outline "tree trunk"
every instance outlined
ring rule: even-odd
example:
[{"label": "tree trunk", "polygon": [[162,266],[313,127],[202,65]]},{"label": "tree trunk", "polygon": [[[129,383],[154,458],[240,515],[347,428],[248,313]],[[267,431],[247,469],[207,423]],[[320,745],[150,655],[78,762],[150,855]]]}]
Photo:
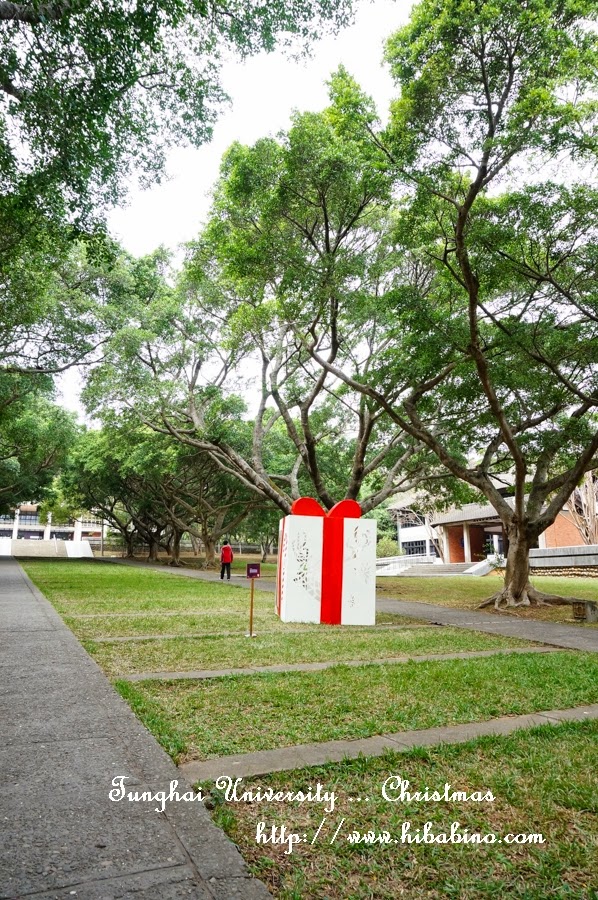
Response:
[{"label": "tree trunk", "polygon": [[192,534],[190,534],[190,538],[192,546],[193,555],[197,557],[199,554],[200,547],[200,543],[199,538]]},{"label": "tree trunk", "polygon": [[158,560],[158,552],[159,546],[157,540],[151,539],[149,543],[149,548],[148,561],[154,562]]},{"label": "tree trunk", "polygon": [[125,556],[128,560],[134,558],[134,534],[124,533],[125,547],[126,549]]},{"label": "tree trunk", "polygon": [[178,531],[175,531],[172,536],[170,547],[170,553],[171,559],[169,565],[179,567],[182,565],[180,559],[180,546],[182,533]]},{"label": "tree trunk", "polygon": [[530,581],[529,550],[537,545],[538,535],[531,522],[523,525],[511,524],[505,527],[508,538],[508,547],[504,583],[503,588],[491,597],[481,603],[479,609],[493,604],[496,609],[503,607],[510,608],[549,605],[566,605],[574,603],[576,598],[545,594],[534,587]]},{"label": "tree trunk", "polygon": [[260,544],[262,553],[261,562],[266,564],[268,555],[271,553],[272,541],[264,540]]},{"label": "tree trunk", "polygon": [[214,568],[216,565],[215,540],[211,537],[205,536],[203,540],[205,549],[204,568]]}]

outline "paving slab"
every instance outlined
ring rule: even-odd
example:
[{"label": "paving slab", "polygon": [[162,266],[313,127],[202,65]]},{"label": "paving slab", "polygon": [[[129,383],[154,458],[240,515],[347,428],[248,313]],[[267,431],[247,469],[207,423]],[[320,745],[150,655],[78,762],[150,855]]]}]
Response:
[{"label": "paving slab", "polygon": [[388,599],[378,599],[376,610],[421,618],[433,623],[523,639],[568,649],[598,652],[598,628],[524,619],[508,615],[498,615],[481,611],[456,609],[418,602]]},{"label": "paving slab", "polygon": [[498,648],[490,650],[471,651],[403,656],[372,659],[350,660],[346,661],[340,660],[321,662],[280,664],[240,668],[176,671],[151,672],[117,675],[118,679],[133,682],[138,682],[150,680],[200,680],[233,676],[249,676],[259,674],[280,674],[290,672],[316,672],[340,666],[353,668],[371,665],[394,665],[415,662],[437,661],[488,657],[504,654],[519,654],[559,652],[560,648],[543,646],[539,647],[531,647],[517,648]]},{"label": "paving slab", "polygon": [[309,766],[316,766],[364,756],[379,756],[389,750],[396,752],[406,752],[416,747],[460,743],[488,735],[508,735],[517,730],[542,726],[554,726],[561,722],[598,719],[598,704],[560,710],[544,711],[516,716],[504,716],[484,721],[451,725],[373,736],[368,738],[340,740],[309,744],[297,745],[276,750],[239,754],[202,761],[189,761],[178,767],[186,778],[193,783],[215,779],[220,775],[238,777],[249,777]]},{"label": "paving slab", "polygon": [[156,801],[110,801],[114,777],[125,776],[127,789],[153,795],[177,781],[180,794],[191,789],[182,775],[121,698],[49,604],[13,559],[3,557],[0,561],[0,583],[5,589],[0,599],[0,718],[3,738],[0,749],[0,787],[3,802],[0,811],[0,898],[30,897],[57,900],[77,896],[90,900],[180,900],[208,900],[245,897],[263,900],[270,896],[264,885],[252,878],[235,846],[218,830],[201,802],[167,802],[164,811],[156,811]]}]

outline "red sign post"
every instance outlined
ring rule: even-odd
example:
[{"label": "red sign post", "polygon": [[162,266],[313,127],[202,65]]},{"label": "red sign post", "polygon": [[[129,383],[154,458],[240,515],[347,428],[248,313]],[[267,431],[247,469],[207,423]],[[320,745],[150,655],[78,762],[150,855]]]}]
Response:
[{"label": "red sign post", "polygon": [[250,598],[250,609],[249,628],[249,632],[247,636],[251,638],[255,636],[253,633],[253,621],[254,599],[254,585],[255,579],[261,577],[260,563],[247,563],[246,576],[251,581]]}]

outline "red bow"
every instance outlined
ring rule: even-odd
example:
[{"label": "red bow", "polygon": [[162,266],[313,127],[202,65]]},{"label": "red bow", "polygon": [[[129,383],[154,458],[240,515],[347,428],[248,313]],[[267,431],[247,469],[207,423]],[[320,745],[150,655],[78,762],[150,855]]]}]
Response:
[{"label": "red bow", "polygon": [[336,504],[327,512],[323,509],[315,499],[308,497],[303,497],[294,501],[291,508],[291,514],[306,516],[315,516],[335,519],[354,518],[360,518],[362,513],[360,505],[354,500],[346,499],[341,501]]},{"label": "red bow", "polygon": [[323,509],[315,499],[306,496],[294,501],[290,512],[295,515],[321,517],[325,519],[323,526],[323,546],[321,592],[321,624],[341,624],[343,576],[344,519],[360,518],[362,513],[360,505],[354,500],[346,499],[339,502],[327,512]]}]

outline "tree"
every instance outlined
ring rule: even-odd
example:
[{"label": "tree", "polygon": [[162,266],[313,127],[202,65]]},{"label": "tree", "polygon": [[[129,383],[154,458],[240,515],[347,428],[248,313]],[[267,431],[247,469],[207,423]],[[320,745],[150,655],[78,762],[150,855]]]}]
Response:
[{"label": "tree", "polygon": [[581,482],[577,487],[567,502],[567,507],[574,523],[578,529],[586,545],[598,545],[598,480],[593,472],[586,472]]},{"label": "tree", "polygon": [[74,416],[56,405],[41,391],[20,393],[21,387],[17,387],[17,398],[11,400],[9,379],[0,379],[0,510],[7,512],[26,500],[42,500],[45,494],[51,487],[53,479],[60,469],[75,438],[77,429]]},{"label": "tree", "polygon": [[[239,0],[227,2],[201,0],[185,3],[169,0],[151,3],[123,3],[116,0],[62,0],[2,2],[0,8],[0,89],[4,98],[0,144],[0,174],[4,186],[0,200],[0,218],[8,218],[9,207],[83,228],[89,216],[121,196],[135,166],[151,181],[161,174],[167,149],[184,141],[198,146],[209,138],[216,111],[226,98],[219,82],[220,62],[231,51],[243,56],[273,48],[276,42],[306,41],[348,22],[351,9],[349,0],[304,0],[300,4],[277,0],[247,4]],[[0,252],[11,252],[15,229],[0,244]]]},{"label": "tree", "polygon": [[261,560],[264,564],[272,551],[273,545],[278,539],[281,511],[276,507],[269,505],[261,505],[251,511],[243,526],[243,533],[246,540],[259,543],[262,555]]},{"label": "tree", "polygon": [[[342,360],[356,377],[365,377],[377,356],[389,353],[387,314],[381,307],[388,274],[398,264],[387,212],[390,179],[371,165],[381,156],[361,137],[347,136],[330,114],[297,116],[291,131],[279,141],[262,141],[252,148],[234,146],[225,158],[211,222],[191,249],[188,264],[175,290],[164,284],[128,309],[120,331],[108,346],[105,364],[92,374],[86,393],[89,409],[96,412],[111,405],[133,407],[144,423],[210,455],[220,469],[288,514],[294,498],[311,493],[329,510],[338,499],[359,497],[365,512],[399,491],[415,486],[423,476],[433,483],[439,468],[424,447],[390,422],[371,400],[319,369],[293,330],[300,322],[316,329],[323,303],[353,304],[368,325],[375,314],[378,323],[368,331],[356,326],[363,342],[332,338],[327,360]],[[255,384],[257,409],[251,424],[239,391]]]},{"label": "tree", "polygon": [[133,555],[136,538],[144,541],[149,546],[149,559],[156,561],[160,547],[168,551],[172,565],[180,565],[180,542],[185,533],[201,539],[204,545],[206,567],[215,565],[215,543],[238,527],[256,503],[255,496],[243,491],[235,480],[223,475],[206,455],[183,446],[170,438],[129,420],[114,417],[101,431],[91,431],[84,434],[72,454],[61,480],[64,493],[70,501],[100,512],[123,536],[129,557]]},{"label": "tree", "polygon": [[[413,11],[410,23],[389,40],[386,55],[401,91],[386,131],[380,130],[367,99],[347,76],[332,85],[339,117],[353,127],[356,121],[385,158],[403,200],[395,236],[405,256],[400,288],[389,300],[395,327],[391,354],[375,360],[365,378],[356,378],[320,352],[312,332],[301,337],[323,369],[366,397],[408,435],[425,445],[451,474],[479,491],[497,509],[508,539],[505,585],[488,603],[512,605],[563,601],[540,593],[529,581],[529,550],[556,517],[585,472],[597,467],[598,433],[596,429],[598,320],[595,286],[597,251],[597,189],[583,180],[581,166],[596,155],[597,40],[594,5],[545,0],[523,3],[512,0],[424,0]],[[318,334],[320,343],[327,331],[347,334],[357,326],[351,308],[327,306]],[[514,475],[513,498],[504,498],[492,477],[508,471]]]},{"label": "tree", "polygon": [[5,268],[0,264],[1,292],[3,313],[0,325],[0,378],[10,375],[25,392],[35,388],[36,378],[15,379],[17,375],[36,376],[57,374],[81,362],[90,363],[96,350],[110,333],[118,309],[127,302],[133,286],[130,274],[131,261],[115,242],[106,240],[101,245],[90,242],[62,243],[52,229],[37,235],[35,247]]},{"label": "tree", "polygon": [[60,476],[60,491],[66,502],[74,508],[86,509],[98,513],[122,537],[128,557],[133,557],[135,544],[138,534],[135,522],[125,502],[128,498],[127,485],[119,470],[119,461],[113,453],[108,435],[102,431],[90,430],[82,433],[72,448]]}]

